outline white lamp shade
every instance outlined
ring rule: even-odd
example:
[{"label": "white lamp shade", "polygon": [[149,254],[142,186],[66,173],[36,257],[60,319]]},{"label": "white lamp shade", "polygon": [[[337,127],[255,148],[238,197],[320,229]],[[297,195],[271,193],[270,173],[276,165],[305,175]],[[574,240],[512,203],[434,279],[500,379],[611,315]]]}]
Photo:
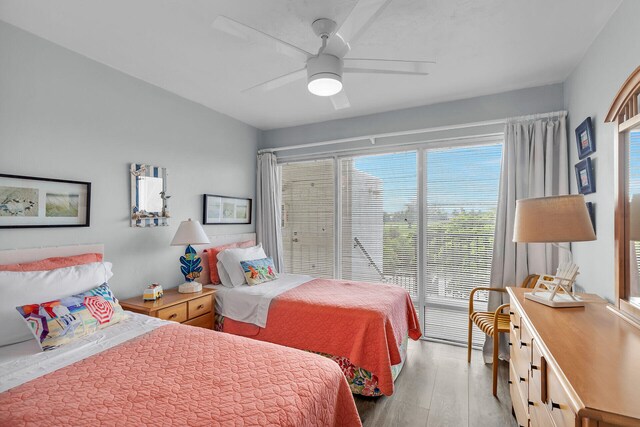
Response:
[{"label": "white lamp shade", "polygon": [[552,243],[569,242],[590,241],[596,238],[583,195],[567,195],[539,198],[524,199],[516,201],[516,206],[513,241],[531,243]]},{"label": "white lamp shade", "polygon": [[196,245],[201,244],[209,244],[210,240],[204,231],[201,225],[198,221],[193,221],[190,219],[181,223],[170,245],[172,246]]}]

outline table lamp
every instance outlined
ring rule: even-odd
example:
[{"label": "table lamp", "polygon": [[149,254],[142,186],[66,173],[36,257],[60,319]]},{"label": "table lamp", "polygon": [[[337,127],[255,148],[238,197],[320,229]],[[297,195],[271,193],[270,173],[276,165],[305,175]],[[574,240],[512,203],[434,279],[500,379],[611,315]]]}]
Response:
[{"label": "table lamp", "polygon": [[179,293],[190,293],[202,291],[202,285],[194,280],[199,277],[202,270],[201,260],[196,251],[191,245],[206,244],[210,243],[209,239],[198,221],[192,221],[190,218],[186,221],[182,221],[170,245],[172,246],[187,245],[184,256],[179,257],[181,265],[180,269],[185,278],[186,282],[180,285],[178,289]]},{"label": "table lamp", "polygon": [[572,262],[571,251],[558,245],[562,242],[570,242],[591,241],[596,239],[593,227],[585,202],[583,195],[566,195],[538,198],[524,199],[516,201],[516,206],[513,241],[520,243],[550,243],[568,253],[568,261],[560,263],[556,276],[541,275],[532,292],[525,294],[525,298],[553,307],[571,307],[585,305],[579,296],[574,295],[573,285],[578,274],[578,266]]}]

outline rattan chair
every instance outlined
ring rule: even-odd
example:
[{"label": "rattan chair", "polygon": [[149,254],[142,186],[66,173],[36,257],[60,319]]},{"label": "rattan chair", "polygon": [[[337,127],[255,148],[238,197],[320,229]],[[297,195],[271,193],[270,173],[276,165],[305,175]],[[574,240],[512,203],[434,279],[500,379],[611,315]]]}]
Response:
[{"label": "rattan chair", "polygon": [[[469,313],[468,336],[468,363],[471,363],[472,338],[473,324],[477,325],[479,329],[487,335],[493,338],[493,395],[497,397],[497,377],[498,369],[499,339],[500,333],[510,333],[510,315],[502,311],[510,305],[505,303],[492,312],[486,312],[474,311],[474,296],[477,291],[488,291],[506,293],[506,288],[477,287],[472,290],[469,297]],[[522,282],[521,287],[528,288],[532,288],[535,284],[539,276],[537,275],[530,275]]]}]

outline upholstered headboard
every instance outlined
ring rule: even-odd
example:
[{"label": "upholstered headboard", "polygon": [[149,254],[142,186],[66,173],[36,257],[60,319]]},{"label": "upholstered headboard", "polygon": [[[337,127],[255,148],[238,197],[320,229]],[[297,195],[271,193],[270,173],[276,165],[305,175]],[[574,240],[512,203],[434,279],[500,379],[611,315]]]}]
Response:
[{"label": "upholstered headboard", "polygon": [[201,264],[203,268],[201,276],[195,280],[203,284],[211,284],[210,278],[208,254],[203,252],[208,248],[219,246],[231,243],[247,241],[256,241],[256,233],[239,233],[241,234],[219,235],[208,235],[211,244],[198,246],[197,251],[201,258],[202,259]]},{"label": "upholstered headboard", "polygon": [[0,265],[32,262],[52,257],[62,257],[78,255],[89,253],[99,253],[104,254],[104,244],[86,244],[84,245],[78,245],[34,248],[20,249],[4,250],[0,251]]}]

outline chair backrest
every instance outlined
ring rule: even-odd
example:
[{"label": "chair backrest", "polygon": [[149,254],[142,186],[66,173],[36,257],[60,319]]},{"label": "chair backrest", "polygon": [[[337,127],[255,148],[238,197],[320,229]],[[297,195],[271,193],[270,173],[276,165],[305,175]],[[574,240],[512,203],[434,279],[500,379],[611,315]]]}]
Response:
[{"label": "chair backrest", "polygon": [[530,274],[525,278],[520,286],[520,287],[525,288],[533,288],[535,285],[539,277],[539,275],[534,274]]},{"label": "chair backrest", "polygon": [[559,278],[564,279],[568,281],[574,281],[578,273],[578,265],[571,262],[565,262],[560,264],[559,265],[557,270],[556,277]]}]

